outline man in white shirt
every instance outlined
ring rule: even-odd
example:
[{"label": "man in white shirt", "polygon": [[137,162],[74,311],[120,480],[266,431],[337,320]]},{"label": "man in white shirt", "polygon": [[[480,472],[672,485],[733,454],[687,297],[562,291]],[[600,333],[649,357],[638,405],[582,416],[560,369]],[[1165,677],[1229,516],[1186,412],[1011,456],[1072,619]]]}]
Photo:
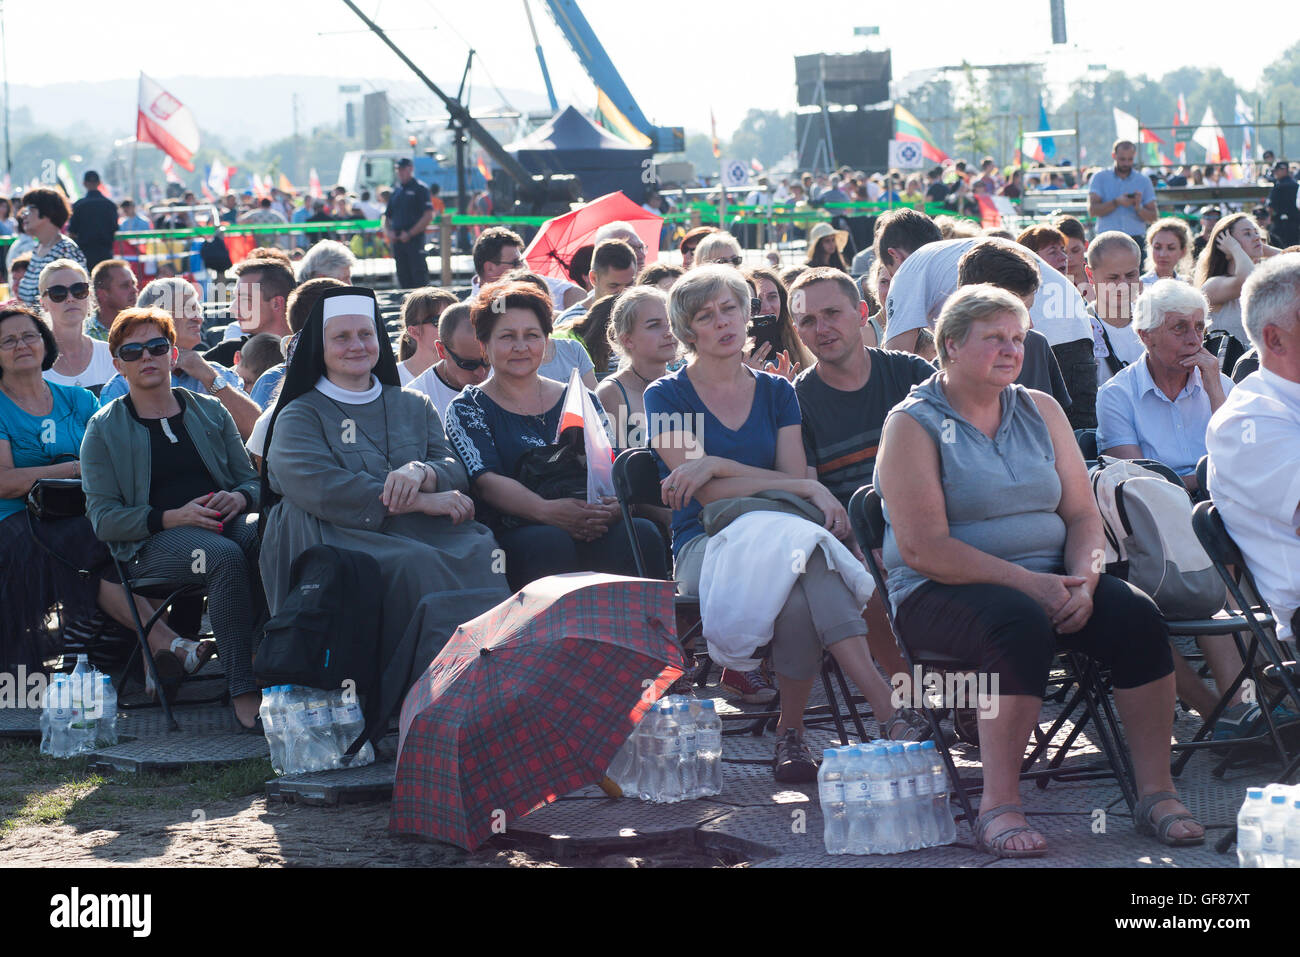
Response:
[{"label": "man in white shirt", "polygon": [[1296,613],[1300,603],[1300,255],[1286,253],[1263,262],[1248,278],[1242,292],[1243,321],[1249,338],[1260,354],[1260,369],[1242,380],[1212,417],[1205,436],[1209,455],[1208,488],[1228,531],[1237,544],[1275,618],[1279,639],[1295,641]]},{"label": "man in white shirt", "polygon": [[432,400],[441,418],[451,400],[466,386],[480,384],[487,378],[490,370],[481,353],[470,318],[472,307],[466,303],[459,303],[445,308],[439,317],[437,350],[440,360],[404,387],[426,394]]},{"label": "man in white shirt", "polygon": [[[891,277],[886,310],[888,318],[886,349],[916,352],[918,331],[932,328],[947,298],[957,289],[959,260],[984,237],[942,240],[937,227],[924,214],[905,208],[886,213],[876,224],[875,250],[883,271]],[[1068,414],[1075,429],[1095,426],[1093,336],[1085,302],[1071,281],[1030,250],[1026,250],[1039,267],[1040,284],[1030,312],[1033,329],[1045,337],[1054,357],[1064,355],[1067,363],[1056,361],[1072,401]]]},{"label": "man in white shirt", "polygon": [[1120,371],[1102,386],[1097,395],[1097,445],[1100,452],[1113,457],[1133,459],[1142,458],[1162,462],[1179,475],[1190,490],[1198,487],[1194,468],[1205,451],[1205,430],[1212,414],[1221,407],[1234,383],[1220,372],[1217,358],[1203,347],[1208,305],[1201,290],[1175,280],[1162,280],[1148,289],[1138,301],[1133,324],[1146,349],[1142,358]]}]

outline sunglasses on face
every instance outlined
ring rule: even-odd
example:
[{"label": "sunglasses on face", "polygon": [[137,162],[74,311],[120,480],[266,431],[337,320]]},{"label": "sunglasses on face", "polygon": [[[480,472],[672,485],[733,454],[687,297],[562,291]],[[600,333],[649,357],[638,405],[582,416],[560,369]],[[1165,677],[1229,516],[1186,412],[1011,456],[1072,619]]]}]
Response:
[{"label": "sunglasses on face", "polygon": [[146,350],[152,357],[161,357],[170,352],[172,345],[166,338],[158,337],[143,343],[129,343],[120,347],[116,357],[125,362],[135,362],[142,358]]},{"label": "sunglasses on face", "polygon": [[721,257],[708,260],[709,264],[727,264],[738,267],[742,265],[743,262],[743,258],[739,256],[734,256],[730,257]]},{"label": "sunglasses on face", "polygon": [[89,293],[89,284],[85,282],[79,282],[69,285],[50,285],[45,293],[53,303],[63,303],[70,293],[74,299],[81,300],[86,299]]},{"label": "sunglasses on face", "polygon": [[457,356],[444,342],[443,347],[447,354],[458,367],[465,371],[472,372],[482,368],[488,368],[488,363],[481,359],[470,360]]}]

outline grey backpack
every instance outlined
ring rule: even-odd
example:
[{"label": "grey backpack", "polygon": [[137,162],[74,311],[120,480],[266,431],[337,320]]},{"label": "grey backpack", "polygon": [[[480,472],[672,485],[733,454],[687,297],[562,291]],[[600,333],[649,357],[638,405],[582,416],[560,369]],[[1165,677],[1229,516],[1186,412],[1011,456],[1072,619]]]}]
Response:
[{"label": "grey backpack", "polygon": [[1185,489],[1135,462],[1102,456],[1092,474],[1092,486],[1102,518],[1107,540],[1105,560],[1109,569],[1150,596],[1167,619],[1182,620],[1210,618],[1222,609],[1227,599],[1226,588],[1196,536],[1191,523],[1192,503]]}]

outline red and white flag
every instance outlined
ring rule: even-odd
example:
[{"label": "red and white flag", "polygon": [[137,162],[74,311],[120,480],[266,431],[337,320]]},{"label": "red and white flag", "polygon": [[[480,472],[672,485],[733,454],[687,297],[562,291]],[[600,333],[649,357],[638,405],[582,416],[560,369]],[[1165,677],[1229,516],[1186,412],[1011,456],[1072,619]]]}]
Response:
[{"label": "red and white flag", "polygon": [[199,131],[191,111],[154,81],[140,73],[136,137],[138,142],[151,143],[166,153],[187,171],[194,172],[193,157],[199,147]]},{"label": "red and white flag", "polygon": [[183,185],[183,181],[176,172],[175,168],[175,164],[171,156],[169,155],[163,158],[162,169],[165,179],[169,183],[174,183]]},{"label": "red and white flag", "polygon": [[322,186],[316,169],[312,167],[309,173],[309,195],[314,198],[319,198],[323,196]]},{"label": "red and white flag", "polygon": [[1211,107],[1207,106],[1200,125],[1194,133],[1192,139],[1207,151],[1206,163],[1223,163],[1231,161],[1230,150],[1225,136],[1215,117]]}]

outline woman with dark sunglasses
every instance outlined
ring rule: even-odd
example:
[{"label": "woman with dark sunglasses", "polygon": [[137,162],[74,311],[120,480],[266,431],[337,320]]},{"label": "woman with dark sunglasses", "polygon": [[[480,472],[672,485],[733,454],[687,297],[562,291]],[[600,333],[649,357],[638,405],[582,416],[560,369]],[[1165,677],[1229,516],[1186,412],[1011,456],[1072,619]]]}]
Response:
[{"label": "woman with dark sunglasses", "polygon": [[[255,517],[259,501],[259,484],[232,416],[218,398],[173,386],[177,335],[171,314],[160,308],[131,308],[120,313],[110,330],[108,342],[129,392],[108,403],[89,423],[81,447],[83,485],[89,518],[96,534],[134,578],[157,578],[172,585],[199,584],[207,593],[207,607],[236,720],[243,730],[256,731],[260,691],[252,673],[254,627],[263,610],[264,598],[257,565],[258,539]],[[176,657],[155,648],[154,661],[165,694],[172,695],[183,677]]]},{"label": "woman with dark sunglasses", "polygon": [[468,303],[457,303],[443,310],[437,324],[435,347],[440,360],[404,387],[425,393],[432,401],[441,419],[445,418],[447,406],[465,387],[482,383],[489,376],[490,366],[481,355],[470,317],[472,309]]},{"label": "woman with dark sunglasses", "polygon": [[60,259],[71,259],[85,268],[86,262],[84,254],[75,242],[60,231],[71,216],[71,207],[62,193],[50,187],[41,187],[28,191],[23,197],[19,218],[25,232],[36,241],[29,267],[15,291],[16,297],[29,305],[37,305],[39,297],[38,281],[42,271],[48,264]]},{"label": "woman with dark sunglasses", "polygon": [[415,353],[397,364],[401,385],[405,387],[436,363],[441,358],[437,346],[439,339],[439,319],[444,309],[458,302],[455,295],[444,289],[425,287],[409,292],[402,303],[401,316],[403,331],[415,346]]},{"label": "woman with dark sunglasses", "polygon": [[40,305],[49,320],[58,349],[58,357],[51,368],[43,373],[45,380],[61,385],[83,387],[98,395],[103,385],[116,374],[107,342],[96,340],[84,332],[84,324],[89,308],[90,281],[83,267],[73,260],[59,258],[45,266],[39,278]]}]

